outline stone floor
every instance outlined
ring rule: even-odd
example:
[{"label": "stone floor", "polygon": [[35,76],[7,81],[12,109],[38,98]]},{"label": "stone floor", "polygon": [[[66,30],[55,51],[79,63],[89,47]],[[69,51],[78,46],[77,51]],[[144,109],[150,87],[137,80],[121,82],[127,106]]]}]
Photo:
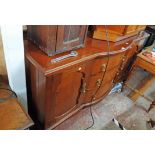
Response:
[{"label": "stone floor", "polygon": [[[138,106],[122,93],[118,94],[113,94],[109,95],[99,103],[95,105],[92,106],[92,112],[94,119],[94,123],[93,127],[89,128],[92,130],[116,130],[120,129],[111,121],[115,117],[118,121],[118,122],[122,124],[126,129],[135,130],[135,129],[142,130],[150,129],[150,125],[146,122],[149,121],[149,117],[146,111],[145,111],[140,107]],[[87,128],[92,125],[92,120],[89,107],[87,107],[69,119],[64,122],[55,129],[60,130],[82,130]]]},{"label": "stone floor", "polygon": [[[97,104],[92,106],[92,114],[94,118],[94,125],[88,130],[120,130],[120,128],[111,120],[114,118],[128,130],[148,130],[152,128],[148,122],[149,120],[149,114],[145,111],[149,108],[150,103],[144,99],[145,98],[140,97],[134,102],[127,97],[127,94],[131,92],[130,91],[129,89],[125,88],[123,92],[119,93],[115,93],[111,94],[104,98],[101,102]],[[87,107],[76,114],[72,117],[67,120],[57,127],[54,129],[61,130],[82,130],[87,128],[91,126],[93,121],[91,115],[90,111],[90,107]],[[132,86],[136,87],[140,81],[147,77],[148,73],[142,70],[138,69],[137,69],[134,76],[133,77],[129,82]],[[154,94],[155,86],[155,82],[145,93],[146,95],[150,95]]]}]

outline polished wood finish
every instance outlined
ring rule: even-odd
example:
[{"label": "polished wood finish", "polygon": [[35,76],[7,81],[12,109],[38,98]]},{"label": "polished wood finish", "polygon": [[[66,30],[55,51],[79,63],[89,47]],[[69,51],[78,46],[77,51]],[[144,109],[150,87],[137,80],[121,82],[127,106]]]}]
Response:
[{"label": "polished wood finish", "polygon": [[129,48],[133,46],[136,47],[134,40],[137,38],[134,36],[121,41],[116,43],[110,41],[110,51],[108,51],[108,46],[107,41],[102,41],[90,38],[87,38],[85,48],[81,48],[76,50],[79,54],[75,57],[71,57],[55,63],[54,64],[51,60],[68,53],[63,53],[50,57],[44,54],[43,52],[30,42],[26,40],[25,42],[27,81],[29,100],[29,111],[33,110],[36,112],[30,112],[31,115],[35,113],[37,118],[41,124],[44,129],[52,129],[84,107],[98,102],[109,92],[113,85],[115,81],[114,80],[116,77],[122,63],[124,57]]},{"label": "polished wood finish", "polygon": [[126,38],[136,35],[140,32],[138,31],[144,30],[146,26],[144,25],[107,25],[105,28],[105,25],[97,25],[94,31],[93,32],[93,37],[94,39],[107,40],[106,31],[107,28],[108,36],[109,41],[113,41],[114,42],[119,41]]},{"label": "polished wood finish", "polygon": [[[4,102],[0,103],[0,120],[1,118],[0,125],[0,130],[11,130],[26,129],[33,125],[33,121],[31,119],[20,104],[18,100],[14,98],[10,99]],[[6,96],[6,93],[5,94]]]},{"label": "polished wood finish", "polygon": [[85,25],[30,25],[27,26],[28,32],[28,39],[32,41],[34,43],[47,54],[50,56],[67,51],[75,49],[82,47],[84,47],[85,40],[87,32],[87,26]]}]

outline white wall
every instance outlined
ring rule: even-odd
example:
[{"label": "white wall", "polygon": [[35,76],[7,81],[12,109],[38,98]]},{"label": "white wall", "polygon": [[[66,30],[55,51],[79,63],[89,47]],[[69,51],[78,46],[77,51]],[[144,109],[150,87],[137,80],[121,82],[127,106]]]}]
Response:
[{"label": "white wall", "polygon": [[27,110],[27,98],[25,74],[24,48],[23,41],[23,33],[22,26],[1,26],[1,30],[3,45],[5,58],[9,81],[10,87],[17,93],[19,100],[24,106]]}]

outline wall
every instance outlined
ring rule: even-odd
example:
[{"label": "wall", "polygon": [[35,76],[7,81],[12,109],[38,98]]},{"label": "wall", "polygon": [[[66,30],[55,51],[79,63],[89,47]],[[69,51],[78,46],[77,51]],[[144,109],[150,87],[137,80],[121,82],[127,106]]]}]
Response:
[{"label": "wall", "polygon": [[13,90],[17,93],[19,100],[27,110],[27,98],[25,74],[25,65],[24,54],[23,35],[23,31],[22,26],[1,26],[1,31],[3,44],[4,52],[6,63],[7,70],[9,82],[9,84],[12,90]]},{"label": "wall", "polygon": [[4,56],[3,47],[1,35],[1,30],[0,32],[0,75],[3,76],[7,76],[7,72],[6,67]]}]

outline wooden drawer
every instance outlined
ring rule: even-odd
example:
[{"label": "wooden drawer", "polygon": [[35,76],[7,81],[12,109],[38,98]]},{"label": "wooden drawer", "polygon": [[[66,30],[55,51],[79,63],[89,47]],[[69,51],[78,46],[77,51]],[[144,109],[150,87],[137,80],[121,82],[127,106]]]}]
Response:
[{"label": "wooden drawer", "polygon": [[113,84],[112,81],[110,81],[108,82],[103,85],[102,84],[102,88],[101,86],[95,96],[95,99],[98,99],[102,97],[111,89]]},{"label": "wooden drawer", "polygon": [[104,56],[100,57],[99,57],[94,60],[93,60],[91,68],[91,75],[95,75],[99,73],[103,73],[104,72],[108,61],[108,57],[106,56],[102,57]]},{"label": "wooden drawer", "polygon": [[87,103],[92,102],[93,96],[94,96],[96,91],[94,90],[89,90],[87,91],[86,92],[84,98],[84,99],[83,103]]},{"label": "wooden drawer", "polygon": [[134,45],[130,47],[127,51],[125,55],[125,57],[126,61],[131,58],[135,53],[136,55],[137,50],[137,46],[135,45]]},{"label": "wooden drawer", "polygon": [[103,80],[102,84],[103,86],[106,82],[111,81],[114,79],[119,68],[119,66],[118,66],[113,69],[106,72]]},{"label": "wooden drawer", "polygon": [[107,70],[110,70],[121,64],[122,59],[123,55],[123,53],[120,53],[112,56],[110,56],[108,64]]},{"label": "wooden drawer", "polygon": [[95,88],[98,88],[97,82],[101,82],[103,77],[103,73],[101,73],[90,77],[88,82],[87,85],[87,90],[91,90]]},{"label": "wooden drawer", "polygon": [[126,26],[126,27],[124,35],[136,32],[137,28],[137,25],[130,25]]}]

